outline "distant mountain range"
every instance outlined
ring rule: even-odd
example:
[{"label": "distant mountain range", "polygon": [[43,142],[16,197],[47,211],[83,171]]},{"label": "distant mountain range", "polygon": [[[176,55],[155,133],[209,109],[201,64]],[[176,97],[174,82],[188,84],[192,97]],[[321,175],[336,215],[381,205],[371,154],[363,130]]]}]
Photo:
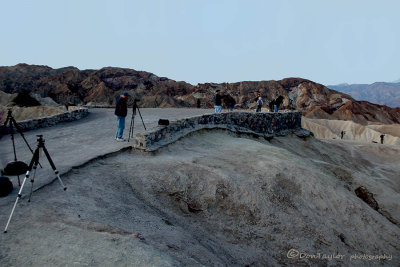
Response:
[{"label": "distant mountain range", "polygon": [[216,90],[220,90],[225,99],[234,99],[237,104],[236,108],[251,109],[255,108],[255,99],[260,93],[268,108],[268,102],[280,96],[284,97],[281,109],[296,110],[301,110],[304,116],[311,118],[350,120],[363,124],[370,122],[393,123],[400,123],[400,108],[392,108],[361,101],[357,101],[347,94],[332,90],[321,84],[301,78],[288,78],[276,81],[247,81],[232,83],[207,83],[194,85],[181,81],[176,81],[147,72],[124,68],[106,67],[99,70],[80,70],[74,67],[55,69],[45,66],[20,64],[10,67],[0,67],[0,90],[8,94],[26,92],[38,94],[43,98],[48,97],[61,104],[81,104],[97,106],[113,106],[118,96],[125,91],[129,93],[134,97],[141,99],[140,107],[196,107],[199,103],[202,107],[213,108],[213,96]]},{"label": "distant mountain range", "polygon": [[362,100],[382,105],[386,105],[390,107],[400,107],[400,79],[396,81],[391,83],[382,82],[378,82],[371,84],[348,84],[330,85],[326,86],[331,89],[336,90],[348,94],[357,100]]}]

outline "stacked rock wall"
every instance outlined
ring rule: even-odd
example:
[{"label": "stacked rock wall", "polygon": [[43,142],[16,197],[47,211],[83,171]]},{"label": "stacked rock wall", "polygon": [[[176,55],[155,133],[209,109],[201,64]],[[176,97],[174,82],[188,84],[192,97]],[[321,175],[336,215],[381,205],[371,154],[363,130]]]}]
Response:
[{"label": "stacked rock wall", "polygon": [[267,113],[241,112],[231,112],[229,113],[207,114],[205,115],[192,117],[176,121],[167,126],[159,126],[155,129],[142,134],[137,134],[135,147],[141,149],[150,150],[154,150],[164,145],[171,143],[188,134],[203,129],[227,129],[233,132],[237,132],[253,134],[266,137],[281,136],[287,135],[288,133],[303,130],[301,127],[301,112]]},{"label": "stacked rock wall", "polygon": [[78,120],[87,116],[89,112],[87,108],[75,108],[75,109],[68,112],[63,113],[37,119],[33,119],[17,122],[18,126],[20,127],[22,131],[26,131],[35,129],[40,128],[53,126],[57,124],[62,122],[66,122]]}]

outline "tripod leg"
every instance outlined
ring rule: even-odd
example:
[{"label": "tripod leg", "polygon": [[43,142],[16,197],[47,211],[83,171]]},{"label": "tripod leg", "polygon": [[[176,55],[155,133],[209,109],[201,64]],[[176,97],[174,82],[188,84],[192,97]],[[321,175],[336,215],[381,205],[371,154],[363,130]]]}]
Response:
[{"label": "tripod leg", "polygon": [[33,185],[36,174],[37,167],[38,163],[38,161],[35,161],[35,162],[33,166],[34,173],[33,176],[30,181],[31,181],[31,188],[29,197],[28,202],[32,201],[31,200],[31,199],[33,192]]},{"label": "tripod leg", "polygon": [[30,172],[32,169],[34,162],[38,161],[39,155],[39,148],[37,148],[34,153],[34,154],[30,163],[24,179],[19,191],[15,202],[8,220],[5,228],[4,233],[6,233],[14,212],[19,199],[20,199],[22,195],[21,194],[26,181],[29,178]]},{"label": "tripod leg", "polygon": [[131,121],[131,125],[129,131],[128,143],[130,141],[130,137],[133,137],[134,123],[134,115],[132,115]]},{"label": "tripod leg", "polygon": [[10,122],[10,133],[13,147],[14,159],[14,161],[17,161],[16,153],[15,144],[14,137],[14,133],[12,123],[13,123],[11,119]]},{"label": "tripod leg", "polygon": [[128,139],[128,143],[130,140],[132,130],[133,118],[133,114],[132,116],[129,130]]},{"label": "tripod leg", "polygon": [[59,173],[54,164],[46,148],[46,147],[43,146],[43,150],[49,162],[57,177],[60,183],[64,190],[64,192],[67,188],[63,183],[60,177]]},{"label": "tripod leg", "polygon": [[[14,118],[11,118],[10,121],[10,125],[12,122],[15,127],[16,127],[17,131],[21,136],[31,152],[33,155],[33,151],[26,139],[22,131],[22,130],[17,123]],[[39,165],[42,169],[42,166],[39,162]]]},{"label": "tripod leg", "polygon": [[18,182],[19,186],[21,186],[20,179],[19,175],[17,176],[18,178]]},{"label": "tripod leg", "polygon": [[135,117],[133,117],[132,120],[132,126],[131,135],[133,139],[133,131],[135,128]]},{"label": "tripod leg", "polygon": [[137,109],[139,113],[141,120],[145,130],[147,131],[147,130],[144,123],[141,113],[139,107],[137,107]]}]

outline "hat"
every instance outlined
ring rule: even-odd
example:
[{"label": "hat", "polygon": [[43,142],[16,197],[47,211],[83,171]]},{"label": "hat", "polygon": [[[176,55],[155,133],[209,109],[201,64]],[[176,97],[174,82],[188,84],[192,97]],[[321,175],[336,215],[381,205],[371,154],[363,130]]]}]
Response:
[{"label": "hat", "polygon": [[126,91],[125,93],[124,91],[123,96],[127,97],[131,97],[130,96]]}]

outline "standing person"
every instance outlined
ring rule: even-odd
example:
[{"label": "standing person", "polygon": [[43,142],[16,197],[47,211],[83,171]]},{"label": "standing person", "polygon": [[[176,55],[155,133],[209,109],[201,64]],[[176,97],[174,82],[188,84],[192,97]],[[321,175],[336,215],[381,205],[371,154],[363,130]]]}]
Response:
[{"label": "standing person", "polygon": [[221,99],[222,97],[224,103],[229,111],[233,111],[234,107],[236,103],[235,99],[230,95],[228,94],[229,95],[221,96]]},{"label": "standing person", "polygon": [[269,112],[273,112],[274,110],[274,100],[271,100],[269,103]]},{"label": "standing person", "polygon": [[123,133],[125,126],[125,119],[127,115],[127,101],[130,95],[126,92],[125,92],[117,99],[115,111],[115,115],[117,116],[117,122],[118,122],[116,134],[116,140],[119,141],[126,141],[121,137],[123,137]]},{"label": "standing person", "polygon": [[278,107],[275,103],[273,106],[274,107],[274,111],[275,113],[278,112]]},{"label": "standing person", "polygon": [[256,103],[256,112],[259,112],[257,111],[258,109],[258,101],[261,96],[261,93],[258,92],[256,98],[254,100]]},{"label": "standing person", "polygon": [[263,103],[262,98],[260,95],[257,100],[256,112],[261,112]]},{"label": "standing person", "polygon": [[275,98],[274,105],[274,112],[278,112],[279,108],[282,103],[284,99],[283,96],[279,96],[276,100]]},{"label": "standing person", "polygon": [[214,103],[215,113],[220,113],[222,110],[222,99],[220,94],[220,90],[216,90],[216,94],[214,96]]},{"label": "standing person", "polygon": [[229,108],[231,112],[233,111],[235,106],[236,102],[234,98],[231,98],[231,101],[229,103]]}]

